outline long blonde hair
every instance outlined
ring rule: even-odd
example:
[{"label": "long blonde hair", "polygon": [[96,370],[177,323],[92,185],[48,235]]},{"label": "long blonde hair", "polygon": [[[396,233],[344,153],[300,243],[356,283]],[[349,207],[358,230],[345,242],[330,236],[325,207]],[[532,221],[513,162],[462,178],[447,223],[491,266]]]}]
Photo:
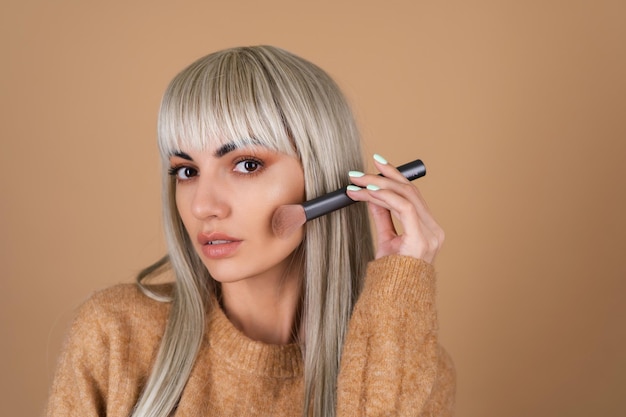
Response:
[{"label": "long blonde hair", "polygon": [[[168,156],[181,149],[203,149],[215,143],[236,142],[252,138],[277,151],[298,156],[304,171],[306,199],[312,198],[346,185],[347,171],[363,168],[359,134],[348,104],[335,82],[320,67],[281,49],[269,45],[228,49],[211,54],[196,61],[176,76],[169,85],[162,100],[158,125],[158,139],[163,167],[163,194],[164,224],[168,255],[141,273],[137,279],[144,292],[157,299],[164,299],[150,290],[146,280],[170,266],[176,278],[170,315],[154,367],[133,413],[137,417],[166,417],[174,410],[193,366],[204,332],[204,319],[208,310],[220,307],[212,305],[210,295],[220,291],[193,248],[175,206],[175,183],[167,173]],[[302,313],[304,378],[303,416],[329,417],[335,415],[336,387],[342,348],[351,312],[362,286],[366,265],[374,256],[367,209],[360,203],[307,223],[302,249],[304,253],[304,275]]]}]

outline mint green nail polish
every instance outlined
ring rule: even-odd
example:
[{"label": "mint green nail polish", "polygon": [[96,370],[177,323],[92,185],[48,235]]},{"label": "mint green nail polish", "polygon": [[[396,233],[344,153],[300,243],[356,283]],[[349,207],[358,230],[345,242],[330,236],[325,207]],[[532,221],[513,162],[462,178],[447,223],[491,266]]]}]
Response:
[{"label": "mint green nail polish", "polygon": [[348,175],[351,177],[361,177],[365,175],[363,172],[357,171],[349,171]]},{"label": "mint green nail polish", "polygon": [[367,189],[371,191],[376,191],[380,190],[380,187],[377,186],[373,184],[369,184],[371,185],[367,185]]},{"label": "mint green nail polish", "polygon": [[374,154],[373,157],[375,160],[381,164],[388,164],[388,161],[384,158],[378,154]]},{"label": "mint green nail polish", "polygon": [[361,190],[361,187],[359,187],[355,185],[349,185],[346,187],[348,191],[357,191]]}]

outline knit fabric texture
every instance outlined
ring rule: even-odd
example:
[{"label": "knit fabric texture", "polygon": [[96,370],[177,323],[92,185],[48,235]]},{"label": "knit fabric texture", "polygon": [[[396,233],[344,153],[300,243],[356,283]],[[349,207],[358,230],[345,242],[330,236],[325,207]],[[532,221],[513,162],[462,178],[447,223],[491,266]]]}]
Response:
[{"label": "knit fabric texture", "polygon": [[[432,265],[414,258],[392,255],[369,263],[364,289],[354,309],[342,355],[341,368],[337,384],[337,416],[449,416],[453,414],[455,391],[455,374],[451,359],[438,343],[438,328],[435,304],[435,274]],[[80,308],[64,345],[47,406],[47,416],[90,416],[129,417],[155,360],[171,304],[153,300],[143,294],[136,285],[122,284],[97,293]],[[206,333],[192,372],[174,415],[178,417],[205,416],[301,416],[303,408],[303,364],[301,348],[296,344],[270,345],[249,339],[235,328],[221,309],[216,307],[208,313]]]}]

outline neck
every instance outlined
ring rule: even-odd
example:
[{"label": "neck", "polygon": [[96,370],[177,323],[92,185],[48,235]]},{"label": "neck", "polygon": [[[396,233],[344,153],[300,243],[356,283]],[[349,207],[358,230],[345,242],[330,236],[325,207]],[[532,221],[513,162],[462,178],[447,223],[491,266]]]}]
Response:
[{"label": "neck", "polygon": [[277,277],[268,277],[258,278],[229,283],[222,283],[222,305],[226,315],[236,328],[251,339],[270,344],[287,344],[295,342],[298,329],[298,311],[300,302],[301,286],[300,273],[290,273]]}]

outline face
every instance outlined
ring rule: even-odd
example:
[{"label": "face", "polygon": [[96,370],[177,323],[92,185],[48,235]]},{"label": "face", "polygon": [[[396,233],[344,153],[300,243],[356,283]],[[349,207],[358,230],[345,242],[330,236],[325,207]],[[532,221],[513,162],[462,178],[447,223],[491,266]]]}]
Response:
[{"label": "face", "polygon": [[272,233],[271,221],[274,211],[282,205],[302,202],[304,197],[304,178],[302,168],[297,158],[273,151],[260,145],[253,144],[243,147],[229,144],[201,151],[181,150],[170,157],[170,174],[176,178],[176,202],[179,213],[195,249],[212,276],[219,282],[227,283],[256,278],[283,278],[289,269],[294,251],[303,240],[303,228],[287,238],[279,238]]}]

